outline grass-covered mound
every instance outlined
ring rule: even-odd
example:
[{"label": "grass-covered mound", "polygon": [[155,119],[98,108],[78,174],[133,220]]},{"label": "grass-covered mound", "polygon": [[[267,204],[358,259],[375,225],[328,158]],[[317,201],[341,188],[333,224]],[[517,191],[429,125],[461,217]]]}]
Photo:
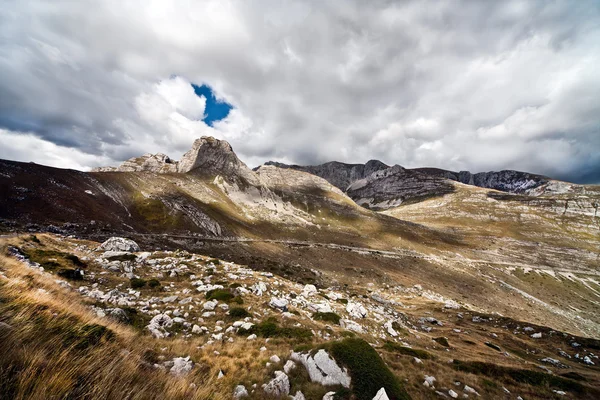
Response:
[{"label": "grass-covered mound", "polygon": [[333,343],[327,346],[330,353],[337,362],[342,366],[347,368],[350,374],[352,382],[351,387],[352,395],[358,400],[371,400],[382,387],[385,389],[390,400],[394,400],[411,399],[397,378],[386,365],[377,352],[365,341],[359,338],[348,338],[341,341]]}]

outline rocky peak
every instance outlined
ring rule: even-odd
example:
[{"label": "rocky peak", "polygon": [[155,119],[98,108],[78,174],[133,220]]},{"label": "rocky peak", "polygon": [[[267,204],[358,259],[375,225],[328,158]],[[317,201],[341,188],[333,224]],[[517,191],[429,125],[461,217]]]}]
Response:
[{"label": "rocky peak", "polygon": [[180,161],[175,161],[162,153],[152,154],[148,153],[138,157],[134,157],[124,162],[118,167],[102,167],[94,169],[93,172],[135,172],[176,173],[188,173],[192,172],[210,175],[219,175],[228,178],[235,176],[241,176],[252,182],[256,180],[254,174],[236,155],[228,141],[205,136],[195,140],[190,150],[183,155]]}]

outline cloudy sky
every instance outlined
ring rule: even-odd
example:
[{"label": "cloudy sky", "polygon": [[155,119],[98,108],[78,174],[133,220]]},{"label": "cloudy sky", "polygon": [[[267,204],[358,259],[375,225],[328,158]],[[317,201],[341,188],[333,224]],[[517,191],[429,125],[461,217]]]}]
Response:
[{"label": "cloudy sky", "polygon": [[472,172],[505,169],[519,169],[577,182],[600,183],[600,1],[324,1],[167,1],[3,0],[0,9],[0,158],[80,169],[119,164],[122,160],[145,153],[164,152],[177,160],[198,136],[209,135],[228,140],[238,155],[251,167],[270,160],[311,165],[328,161],[365,162],[371,158],[408,167],[431,166]]}]

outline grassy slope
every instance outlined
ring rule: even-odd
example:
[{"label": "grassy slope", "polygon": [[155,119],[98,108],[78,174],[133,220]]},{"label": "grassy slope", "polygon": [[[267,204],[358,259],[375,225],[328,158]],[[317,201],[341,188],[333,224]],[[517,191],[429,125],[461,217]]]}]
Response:
[{"label": "grassy slope", "polygon": [[[243,337],[233,343],[200,347],[205,338],[156,340],[130,327],[96,317],[83,303],[79,295],[58,285],[52,276],[31,270],[5,255],[7,244],[62,254],[74,253],[84,259],[75,247],[80,244],[97,246],[91,242],[67,241],[48,235],[38,235],[40,244],[27,237],[0,240],[0,321],[12,325],[12,330],[0,330],[0,380],[4,393],[9,393],[11,398],[124,398],[174,398],[229,399],[234,385],[242,383],[249,387],[254,383],[264,382],[279,367],[265,365],[270,354],[279,354],[284,360],[290,353],[291,339],[274,337],[267,344],[269,352],[259,352],[259,343],[249,346]],[[542,357],[556,357],[556,348],[562,348],[573,354],[568,345],[573,341],[587,343],[584,339],[562,334],[546,328],[494,316],[487,316],[462,310],[463,318],[421,297],[406,296],[399,298],[406,306],[399,309],[415,325],[419,316],[428,315],[444,321],[444,326],[438,327],[430,334],[402,329],[402,338],[413,346],[414,353],[383,344],[380,339],[364,335],[359,336],[371,343],[378,343],[375,348],[413,399],[435,398],[434,393],[422,386],[423,375],[434,375],[438,380],[436,388],[454,388],[454,381],[465,383],[479,391],[484,398],[502,398],[503,386],[530,399],[552,398],[555,388],[577,393],[577,398],[597,398],[599,382],[598,367],[587,367],[573,361],[560,358],[571,367],[556,373],[575,372],[587,380],[579,383],[571,379],[551,378],[535,366]],[[157,354],[170,357],[190,355],[199,365],[186,378],[175,378],[166,373],[146,368],[145,363],[158,361]],[[292,391],[299,389],[312,398],[321,398],[326,389],[310,383],[299,369],[292,377]],[[540,341],[512,333],[527,324],[544,335]],[[343,345],[338,355],[341,362],[348,366],[360,359],[360,353],[353,350],[349,354]],[[359,296],[367,295],[365,280],[357,279],[348,290]],[[511,356],[505,356],[483,343],[493,341]],[[311,328],[341,330],[336,326],[326,328],[326,322],[315,321]],[[486,363],[504,371],[496,376],[487,372],[491,367],[476,363]],[[449,349],[431,339],[447,336]],[[470,318],[476,314],[491,321],[475,323]],[[423,365],[414,365],[413,355],[422,355]],[[460,360],[469,367],[459,368],[448,359]],[[319,347],[319,339],[308,341],[309,348]],[[104,285],[119,285],[119,280],[113,282],[106,276]],[[217,381],[216,376],[221,369],[225,371],[225,378]],[[534,381],[521,381],[519,376],[531,376]],[[252,398],[264,398],[259,390]],[[597,342],[590,341],[586,346],[600,346]],[[361,386],[356,390],[376,390]],[[174,277],[171,282],[180,285]],[[244,303],[256,307],[260,304]],[[392,392],[395,384],[390,383]]]}]

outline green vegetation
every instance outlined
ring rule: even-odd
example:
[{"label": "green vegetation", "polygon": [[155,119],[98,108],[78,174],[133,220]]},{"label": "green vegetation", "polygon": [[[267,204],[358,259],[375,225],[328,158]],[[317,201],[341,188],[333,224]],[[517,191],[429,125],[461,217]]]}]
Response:
[{"label": "green vegetation", "polygon": [[352,385],[351,390],[356,399],[363,400],[371,400],[379,390],[384,387],[390,399],[402,400],[403,399],[410,399],[410,397],[396,377],[386,365],[377,352],[365,341],[359,338],[349,338],[341,341],[332,343],[327,345],[334,359],[343,366],[348,368],[352,381]]},{"label": "green vegetation", "polygon": [[97,345],[104,340],[109,341],[113,339],[115,335],[111,330],[102,325],[94,324],[78,324],[72,329],[64,331],[63,345],[66,347],[72,347],[78,350],[84,350],[89,347]]},{"label": "green vegetation", "polygon": [[80,271],[75,269],[68,268],[66,269],[60,269],[57,273],[60,277],[71,280],[83,280],[83,276],[81,272]]},{"label": "green vegetation", "polygon": [[151,317],[146,314],[142,313],[138,313],[137,309],[130,307],[124,307],[123,310],[127,316],[127,324],[131,325],[138,330],[143,332],[150,321]]},{"label": "green vegetation", "polygon": [[78,258],[79,257],[73,254],[70,254],[64,257],[68,260],[74,265],[78,267],[86,267],[86,264]]},{"label": "green vegetation", "polygon": [[313,319],[328,322],[339,325],[341,317],[337,314],[333,312],[318,312],[313,314]]},{"label": "green vegetation", "polygon": [[154,278],[149,280],[148,281],[147,283],[150,288],[156,288],[161,286],[161,285],[160,281]]},{"label": "green vegetation", "polygon": [[509,382],[525,384],[532,386],[539,386],[552,387],[582,395],[587,394],[592,391],[596,394],[600,395],[600,391],[585,386],[573,380],[541,372],[501,366],[494,364],[482,362],[454,360],[452,366],[459,371],[483,375]]},{"label": "green vegetation", "polygon": [[251,315],[246,309],[239,307],[234,307],[229,310],[229,316],[233,317],[234,318],[243,318],[250,317]]},{"label": "green vegetation", "polygon": [[126,253],[122,254],[118,254],[105,257],[109,261],[119,261],[123,262],[126,261],[133,261],[138,257],[134,254],[132,253]]},{"label": "green vegetation", "polygon": [[445,347],[449,347],[449,345],[448,341],[446,337],[438,337],[433,339],[436,342]]},{"label": "green vegetation", "polygon": [[148,283],[143,279],[137,278],[133,278],[130,280],[130,284],[131,288],[136,289],[144,287]]},{"label": "green vegetation", "polygon": [[215,300],[227,302],[231,301],[234,297],[234,296],[229,290],[225,289],[214,289],[207,292],[206,293],[206,299],[211,300]]},{"label": "green vegetation", "polygon": [[282,338],[302,340],[307,340],[313,337],[311,330],[307,328],[295,327],[282,327],[278,326],[276,318],[272,317],[260,323],[253,326],[249,330],[240,329],[237,334],[244,335],[255,334],[258,336],[266,338]]},{"label": "green vegetation", "polygon": [[68,253],[52,250],[30,249],[19,249],[30,261],[37,263],[47,271],[54,271],[61,268],[78,268],[85,267],[85,264],[76,256]]},{"label": "green vegetation", "polygon": [[406,347],[396,343],[392,342],[387,342],[383,345],[383,349],[390,352],[399,353],[405,355],[415,357],[422,359],[433,359],[434,357],[432,354],[424,350],[417,349]]}]

